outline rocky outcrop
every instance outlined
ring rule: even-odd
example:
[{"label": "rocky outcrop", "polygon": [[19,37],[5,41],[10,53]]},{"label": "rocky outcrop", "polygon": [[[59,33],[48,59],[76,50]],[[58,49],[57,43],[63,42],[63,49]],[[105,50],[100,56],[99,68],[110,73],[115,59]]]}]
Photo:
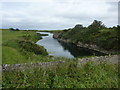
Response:
[{"label": "rocky outcrop", "polygon": [[80,65],[90,61],[93,61],[97,63],[104,62],[115,64],[116,64],[120,63],[119,59],[120,61],[120,55],[110,55],[108,56],[98,56],[86,58],[78,59],[78,66],[80,66]]},{"label": "rocky outcrop", "polygon": [[59,37],[62,32],[57,32],[53,34],[53,38],[58,39],[56,38],[60,38]]},{"label": "rocky outcrop", "polygon": [[90,49],[103,53],[108,54],[112,54],[114,52],[112,51],[107,51],[101,48],[96,45],[90,44],[83,44],[82,42],[78,42],[77,45],[77,46],[86,48]]}]

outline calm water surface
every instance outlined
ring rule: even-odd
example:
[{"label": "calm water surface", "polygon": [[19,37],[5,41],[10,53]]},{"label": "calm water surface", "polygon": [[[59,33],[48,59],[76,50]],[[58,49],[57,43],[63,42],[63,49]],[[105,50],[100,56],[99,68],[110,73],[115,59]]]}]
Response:
[{"label": "calm water surface", "polygon": [[44,47],[47,51],[49,54],[50,55],[60,57],[72,58],[77,57],[89,56],[96,55],[104,55],[104,54],[91,50],[83,48],[78,47],[75,45],[74,44],[61,42],[56,39],[53,38],[53,34],[48,32],[36,32],[39,33],[44,34],[48,34],[48,36],[42,36],[43,39],[40,40],[36,43],[39,45],[44,46]]}]

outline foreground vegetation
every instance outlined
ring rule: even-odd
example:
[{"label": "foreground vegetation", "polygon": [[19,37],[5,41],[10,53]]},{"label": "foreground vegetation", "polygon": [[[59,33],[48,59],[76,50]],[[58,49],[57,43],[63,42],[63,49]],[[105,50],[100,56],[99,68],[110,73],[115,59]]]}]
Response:
[{"label": "foreground vegetation", "polygon": [[120,51],[120,45],[117,44],[120,43],[120,26],[114,27],[116,26],[109,28],[105,27],[105,25],[100,21],[94,20],[92,24],[87,27],[83,27],[83,26],[79,24],[75,26],[75,27],[71,29],[67,29],[61,32],[59,33],[61,33],[58,37],[58,38],[67,39],[77,44],[79,42],[81,42],[85,44],[91,44],[96,45],[103,49],[110,51]]},{"label": "foreground vegetation", "polygon": [[104,63],[97,64],[94,62],[89,62],[78,67],[77,68],[77,64],[74,60],[74,62],[67,62],[61,65],[59,65],[53,68],[45,68],[47,69],[39,68],[31,68],[28,70],[20,70],[3,72],[3,88],[118,88],[118,79],[119,81],[118,74],[118,69],[117,65],[110,64]]}]

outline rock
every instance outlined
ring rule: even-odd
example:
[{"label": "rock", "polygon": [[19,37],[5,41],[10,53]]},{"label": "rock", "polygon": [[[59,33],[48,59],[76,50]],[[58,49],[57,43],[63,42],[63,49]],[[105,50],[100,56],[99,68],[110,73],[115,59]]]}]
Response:
[{"label": "rock", "polygon": [[55,61],[53,62],[45,62],[35,63],[31,63],[17,64],[11,64],[13,65],[7,64],[3,64],[2,66],[2,70],[5,71],[16,70],[20,70],[29,69],[35,67],[39,67],[43,68],[52,67],[56,66],[56,65],[64,63],[64,61]]},{"label": "rock", "polygon": [[97,57],[84,58],[80,59],[82,58],[78,59],[78,66],[80,66],[82,64],[86,63],[90,61],[95,61],[96,63],[105,62],[114,64],[118,64],[120,62],[119,59],[120,59],[120,55],[111,55],[107,56],[98,56],[100,57],[96,56]]}]

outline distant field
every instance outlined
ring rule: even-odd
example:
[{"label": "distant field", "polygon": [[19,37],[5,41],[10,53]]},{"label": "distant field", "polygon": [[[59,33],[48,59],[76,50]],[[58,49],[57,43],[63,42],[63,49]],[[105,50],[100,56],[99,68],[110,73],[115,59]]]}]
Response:
[{"label": "distant field", "polygon": [[23,30],[19,31],[14,31],[6,30],[2,30],[2,41],[3,39],[2,43],[6,42],[6,41],[18,39],[22,36],[30,34],[32,36],[36,35],[35,34],[35,32],[33,31],[21,31]]}]

